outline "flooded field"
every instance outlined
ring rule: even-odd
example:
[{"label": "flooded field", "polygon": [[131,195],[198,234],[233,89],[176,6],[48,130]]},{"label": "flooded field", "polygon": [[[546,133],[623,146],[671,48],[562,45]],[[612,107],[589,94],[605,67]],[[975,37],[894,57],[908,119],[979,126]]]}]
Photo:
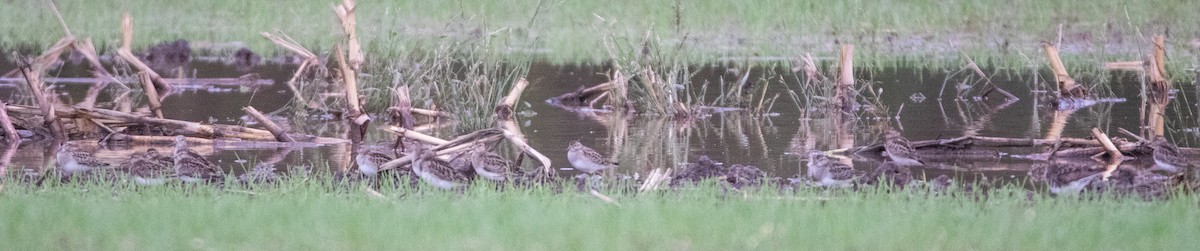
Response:
[{"label": "flooded field", "polygon": [[[755,166],[779,182],[792,185],[820,185],[819,172],[809,167],[808,152],[832,150],[848,144],[856,148],[840,155],[861,175],[875,172],[885,160],[876,152],[852,153],[862,147],[881,144],[885,128],[898,128],[910,141],[945,140],[967,135],[1021,139],[1044,139],[1051,130],[1065,137],[1088,138],[1092,128],[1103,128],[1115,134],[1118,128],[1144,133],[1149,129],[1143,119],[1146,113],[1137,73],[1112,72],[1081,80],[1094,84],[1103,102],[1070,112],[1055,110],[1047,101],[1045,73],[1028,70],[1004,70],[993,75],[992,83],[1014,94],[1020,100],[986,99],[968,94],[956,99],[957,92],[981,88],[962,84],[962,71],[913,67],[856,70],[874,90],[863,90],[860,95],[873,95],[889,116],[867,115],[844,121],[820,115],[825,108],[803,105],[803,98],[788,98],[805,88],[800,73],[779,66],[755,67],[747,71],[740,65],[694,66],[690,85],[679,89],[708,91],[695,98],[718,99],[722,89],[741,78],[761,79],[759,92],[776,98],[762,111],[735,110],[682,119],[669,116],[640,114],[618,115],[601,108],[584,112],[555,105],[550,99],[565,93],[607,82],[611,66],[533,64],[527,73],[530,84],[516,110],[516,120],[531,146],[549,157],[561,178],[576,175],[567,158],[567,145],[576,140],[622,163],[611,175],[618,177],[644,177],[659,168],[683,168],[704,156],[727,166],[735,164]],[[225,85],[181,84],[161,102],[165,118],[208,123],[259,126],[240,109],[249,105],[267,113],[294,132],[343,139],[350,132],[346,122],[328,114],[295,114],[293,95],[284,84],[297,68],[294,64],[267,63],[251,67],[240,67],[220,62],[195,60],[176,69],[190,79],[240,78],[253,73],[261,84],[234,83]],[[1057,181],[1045,169],[1070,169],[1084,174],[1070,177],[1081,180],[1104,170],[1104,162],[1086,158],[1049,161],[1035,157],[1051,146],[1015,148],[975,147],[969,151],[926,153],[925,166],[912,167],[910,180],[931,181],[943,175],[961,184],[1017,184],[1035,191],[1053,191],[1075,180]],[[358,175],[351,143],[267,147],[217,143],[200,151],[213,162],[232,174],[243,174],[263,162],[277,174],[309,173]],[[1186,148],[1198,142],[1195,91],[1187,88],[1172,93],[1165,113],[1167,138]],[[8,176],[39,175],[54,167],[54,140],[29,140],[5,147]],[[128,145],[98,144],[91,138],[81,147],[106,163],[124,163],[132,153],[151,147],[170,152],[172,145]],[[92,83],[53,83],[54,94],[62,101],[74,104],[85,98]],[[450,138],[470,131],[450,122],[435,122],[417,129],[435,137]],[[366,132],[363,149],[383,149],[393,147],[395,136],[385,130],[371,129]],[[69,64],[47,75],[64,80],[89,77],[86,66]],[[0,96],[11,104],[28,100],[15,80],[0,85]],[[1155,162],[1145,157],[1121,162],[1120,170],[1152,170]],[[104,106],[116,96],[129,94],[110,86],[98,98]],[[386,127],[388,115],[370,110],[381,120],[371,125]],[[145,101],[134,99],[130,105],[147,112]],[[13,63],[0,63],[0,69],[16,68]],[[1065,112],[1065,126],[1054,121]],[[362,92],[389,92],[383,89],[368,88]]]},{"label": "flooded field", "polygon": [[835,250],[1190,250],[1200,245],[1200,161],[1200,37],[1193,13],[1200,1],[977,1],[947,0],[806,2],[798,1],[643,0],[627,1],[227,1],[43,1],[0,1],[0,108],[0,244],[11,250],[798,250],[814,247]]}]

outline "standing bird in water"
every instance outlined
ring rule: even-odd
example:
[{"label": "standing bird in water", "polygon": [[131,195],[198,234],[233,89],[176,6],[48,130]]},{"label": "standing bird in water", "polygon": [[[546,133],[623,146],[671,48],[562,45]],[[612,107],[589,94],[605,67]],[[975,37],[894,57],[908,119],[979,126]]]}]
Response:
[{"label": "standing bird in water", "polygon": [[1169,142],[1163,137],[1157,137],[1147,146],[1153,149],[1152,156],[1156,167],[1167,172],[1176,173],[1183,170],[1180,169],[1194,167],[1183,155],[1175,144]]},{"label": "standing bird in water", "polygon": [[179,135],[175,137],[174,162],[174,170],[179,179],[185,182],[191,183],[209,181],[219,181],[224,178],[223,171],[218,167],[202,156],[188,148],[185,136]]},{"label": "standing bird in water", "polygon": [[925,163],[921,161],[919,155],[908,140],[902,136],[900,131],[893,129],[888,129],[885,135],[884,149],[890,159],[896,164],[902,166],[916,166],[925,165]]},{"label": "standing bird in water", "polygon": [[58,167],[66,174],[74,174],[89,171],[93,169],[108,167],[110,164],[98,160],[90,153],[82,151],[74,146],[74,142],[68,142],[60,147],[55,156]]},{"label": "standing bird in water", "polygon": [[567,157],[572,166],[578,170],[587,173],[595,173],[614,166],[619,163],[610,161],[602,155],[594,150],[581,144],[578,140],[574,140],[569,145]]}]

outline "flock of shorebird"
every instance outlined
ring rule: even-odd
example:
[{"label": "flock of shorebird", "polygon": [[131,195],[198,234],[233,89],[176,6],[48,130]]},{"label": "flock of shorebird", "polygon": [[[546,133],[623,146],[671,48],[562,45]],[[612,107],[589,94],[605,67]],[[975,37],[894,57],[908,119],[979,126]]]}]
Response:
[{"label": "flock of shorebird", "polygon": [[[415,175],[431,186],[443,189],[452,189],[466,186],[476,177],[495,182],[503,182],[511,179],[518,174],[510,161],[490,150],[485,142],[476,142],[470,149],[451,160],[440,159],[433,150],[422,144],[408,148],[406,154],[414,157],[410,165],[397,168],[399,172]],[[131,175],[136,183],[146,185],[162,184],[175,178],[187,183],[208,182],[219,182],[225,180],[226,174],[222,169],[199,154],[189,149],[186,137],[176,135],[174,148],[170,156],[166,156],[153,149],[133,154],[128,161],[115,168]],[[815,170],[823,173],[809,175],[822,178],[814,181],[825,186],[847,185],[854,176],[854,168],[831,158],[827,152],[813,151],[808,153],[808,166],[811,173]],[[920,166],[925,164],[918,153],[900,131],[890,129],[885,132],[883,155],[887,157],[884,163],[900,166]],[[567,160],[577,170],[586,174],[594,174],[614,167],[618,164],[591,148],[585,146],[577,140],[572,140],[567,149]],[[81,151],[69,141],[56,154],[56,160],[60,169],[67,174],[86,172],[95,169],[109,168],[110,164],[98,160],[90,153]],[[1153,150],[1152,156],[1157,168],[1174,172],[1192,166],[1175,145],[1158,136],[1147,145]],[[359,172],[368,176],[376,176],[384,164],[399,157],[383,152],[363,149],[354,157]]]},{"label": "flock of shorebird", "polygon": [[[518,174],[509,160],[490,150],[487,144],[483,142],[476,142],[469,151],[457,157],[466,159],[463,161],[445,160],[438,158],[432,150],[422,145],[417,147],[409,148],[407,154],[415,157],[412,163],[408,166],[398,168],[399,172],[410,173],[415,175],[425,182],[434,187],[445,189],[452,189],[462,187],[470,183],[472,178],[476,177],[495,182],[502,182],[509,181]],[[588,174],[593,174],[617,166],[616,162],[611,161],[595,150],[584,145],[576,139],[569,144],[567,156],[568,160],[575,169]],[[357,154],[355,160],[361,173],[370,176],[376,176],[384,164],[397,158],[383,152],[364,150]]]},{"label": "flock of shorebird", "polygon": [[[852,166],[836,161],[827,151],[808,151],[808,175],[817,186],[834,187],[842,187],[851,186],[859,173]],[[902,136],[900,131],[889,129],[884,133],[883,154],[886,158],[884,165],[893,165],[902,167],[913,166],[922,166],[926,164],[921,160],[920,155],[906,138]],[[1187,168],[1195,167],[1180,151],[1176,145],[1161,137],[1156,137],[1145,145],[1153,150],[1151,155],[1155,164],[1153,169],[1161,170],[1172,173],[1177,173]]]},{"label": "flock of shorebird", "polygon": [[[222,169],[203,156],[189,149],[186,137],[176,135],[173,153],[169,156],[164,156],[154,148],[131,155],[127,162],[114,167],[110,164],[99,160],[90,153],[81,150],[72,142],[65,143],[55,155],[58,166],[66,174],[77,174],[100,169],[113,169],[122,171],[130,175],[137,184],[146,185],[163,184],[173,179],[177,179],[186,183],[215,182],[223,182],[227,174]],[[449,161],[439,158],[433,150],[423,145],[409,148],[407,154],[415,157],[409,166],[398,167],[398,171],[415,175],[431,186],[444,189],[451,189],[466,186],[476,177],[491,181],[502,182],[512,179],[516,173],[507,159],[489,150],[485,142],[476,142],[468,152],[459,157],[465,161]],[[585,173],[596,173],[610,168],[618,164],[607,159],[600,153],[573,140],[568,149],[568,159],[575,168]],[[397,158],[383,152],[363,149],[354,157],[360,173],[369,176],[376,176],[384,164]]]},{"label": "flock of shorebird", "polygon": [[[199,154],[189,149],[187,145],[186,136],[176,136],[174,149],[171,156],[164,156],[153,148],[146,151],[133,154],[128,161],[119,165],[115,168],[131,175],[136,183],[144,185],[151,185],[162,184],[172,179],[177,179],[189,183],[224,181],[225,174],[222,169]],[[68,142],[58,149],[55,156],[57,164],[64,173],[69,174],[84,173],[92,170],[110,168],[110,164],[99,160],[89,153],[82,151],[75,146],[73,142]]]},{"label": "flock of shorebird", "polygon": [[[853,185],[854,180],[858,177],[856,169],[831,157],[827,151],[808,151],[808,175],[817,186],[830,187],[845,187]],[[902,166],[920,166],[925,165],[918,153],[907,138],[903,137],[900,131],[893,129],[889,129],[884,133],[883,155],[887,157],[884,164]]]}]

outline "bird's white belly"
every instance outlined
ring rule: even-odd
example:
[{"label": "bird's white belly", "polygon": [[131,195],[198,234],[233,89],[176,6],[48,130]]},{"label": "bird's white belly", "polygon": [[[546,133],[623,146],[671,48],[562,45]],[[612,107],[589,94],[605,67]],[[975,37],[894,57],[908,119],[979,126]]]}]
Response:
[{"label": "bird's white belly", "polygon": [[360,156],[355,159],[359,167],[359,171],[364,174],[370,176],[374,176],[379,172],[379,168],[368,160],[361,156]]},{"label": "bird's white belly", "polygon": [[506,177],[502,174],[494,172],[491,172],[483,168],[475,168],[475,171],[477,175],[486,179],[496,181],[504,181]]},{"label": "bird's white belly", "polygon": [[606,166],[594,162],[584,157],[575,155],[569,154],[568,158],[570,163],[578,170],[589,173],[593,173],[606,168]]},{"label": "bird's white belly", "polygon": [[438,176],[424,170],[423,168],[419,170],[413,170],[417,175],[424,180],[434,186],[441,189],[451,189],[460,185],[457,183],[439,178]]},{"label": "bird's white belly", "polygon": [[1155,162],[1158,167],[1162,170],[1169,172],[1174,173],[1178,172],[1180,168],[1177,166],[1167,162],[1157,159],[1155,159]]},{"label": "bird's white belly", "polygon": [[160,185],[164,184],[169,180],[166,178],[152,178],[135,176],[134,179],[135,183],[139,185]]},{"label": "bird's white belly", "polygon": [[206,180],[198,178],[187,176],[179,176],[179,179],[184,182],[189,183],[195,183],[204,181]]},{"label": "bird's white belly", "polygon": [[71,160],[66,163],[61,167],[64,172],[71,173],[75,173],[87,171],[91,169],[92,169],[92,167],[84,165],[79,164],[77,161]]},{"label": "bird's white belly", "polygon": [[834,187],[836,188],[847,187],[851,184],[849,180],[839,180],[835,179],[831,176],[824,176],[819,181],[818,185],[822,187]]},{"label": "bird's white belly", "polygon": [[1062,186],[1056,187],[1050,187],[1051,193],[1057,195],[1074,195],[1078,194],[1086,188],[1094,179],[1101,174],[1095,174],[1090,176],[1074,181]]}]

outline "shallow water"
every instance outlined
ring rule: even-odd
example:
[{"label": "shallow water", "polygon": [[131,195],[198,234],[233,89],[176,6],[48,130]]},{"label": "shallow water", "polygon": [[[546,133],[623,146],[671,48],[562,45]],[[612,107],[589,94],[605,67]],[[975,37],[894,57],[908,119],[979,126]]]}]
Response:
[{"label": "shallow water", "polygon": [[[690,121],[679,121],[652,115],[636,115],[622,121],[615,115],[594,117],[582,115],[550,105],[543,100],[580,88],[606,82],[604,66],[534,64],[527,77],[531,82],[518,109],[531,111],[537,115],[517,115],[518,123],[532,146],[551,158],[555,168],[567,168],[566,145],[575,139],[606,154],[616,153],[622,165],[616,173],[644,175],[657,167],[679,167],[703,154],[726,164],[746,164],[760,167],[773,177],[790,177],[805,173],[805,151],[836,149],[833,131],[839,131],[831,119],[802,117],[801,111],[786,94],[789,89],[800,89],[800,83],[776,80],[769,84],[766,94],[781,93],[769,116],[757,116],[744,112],[729,112]],[[1043,138],[1051,126],[1052,112],[1037,96],[1035,76],[1028,70],[992,72],[992,82],[1021,98],[1003,107],[1000,100],[954,100],[954,85],[968,75],[948,70],[900,67],[883,69],[860,69],[855,75],[871,82],[875,91],[882,91],[879,101],[893,113],[900,110],[899,119],[865,117],[853,122],[848,131],[856,147],[880,142],[880,129],[886,122],[904,130],[904,135],[912,141],[953,138],[975,128],[981,136],[1021,138]],[[242,107],[251,106],[268,113],[282,109],[292,99],[284,84],[296,66],[267,64],[243,72],[222,63],[194,61],[184,68],[185,75],[204,78],[235,78],[250,72],[274,81],[274,85],[255,87],[187,87],[165,99],[162,110],[167,118],[229,124],[242,124]],[[1065,137],[1087,138],[1094,126],[1115,134],[1117,128],[1140,130],[1140,85],[1135,74],[1116,73],[1098,78],[1079,78],[1086,83],[1100,82],[1112,89],[1098,88],[1101,97],[1123,98],[1127,101],[1099,104],[1073,112],[1062,133]],[[286,149],[240,149],[224,146],[202,150],[216,163],[238,174],[251,167],[259,160],[273,159],[279,172],[316,171],[323,169],[350,170],[349,145]],[[1014,158],[1007,154],[1034,154],[1034,149],[1004,148],[990,154],[931,159],[926,167],[912,169],[917,180],[945,174],[963,181],[983,180],[1025,183],[1032,166],[1043,162]],[[1167,136],[1181,146],[1197,145],[1197,117],[1193,114],[1196,99],[1192,84],[1177,85],[1180,89],[1166,109]],[[53,165],[50,142],[24,142],[14,153],[7,172],[35,172]],[[294,131],[329,137],[344,137],[346,128],[341,121],[313,118],[306,121],[290,121]],[[709,92],[715,91],[717,83],[736,81],[741,75],[722,66],[698,67],[693,83],[710,83]],[[101,160],[119,164],[135,148],[89,145]],[[74,102],[83,98],[87,84],[56,84],[54,90],[62,100]],[[0,84],[0,97],[11,103],[27,102],[14,83]],[[86,70],[77,65],[69,65],[49,75],[53,77],[88,77]],[[386,146],[394,139],[384,131],[370,130],[367,144]],[[867,171],[879,165],[879,157],[854,157],[854,168]],[[1122,165],[1129,168],[1149,168],[1153,161],[1132,159]],[[945,96],[939,100],[938,94],[949,74],[957,74],[946,85]],[[99,97],[102,106],[116,92],[107,92]],[[764,69],[752,69],[751,79],[757,79]],[[921,103],[911,97],[918,92],[926,97]],[[0,69],[12,69],[13,64],[0,61]],[[449,139],[454,132],[441,131],[438,136]],[[614,137],[623,139],[618,152]],[[575,175],[568,169],[561,169],[562,175]],[[798,79],[788,73],[781,79]],[[159,146],[160,151],[169,150],[168,146]]]}]

